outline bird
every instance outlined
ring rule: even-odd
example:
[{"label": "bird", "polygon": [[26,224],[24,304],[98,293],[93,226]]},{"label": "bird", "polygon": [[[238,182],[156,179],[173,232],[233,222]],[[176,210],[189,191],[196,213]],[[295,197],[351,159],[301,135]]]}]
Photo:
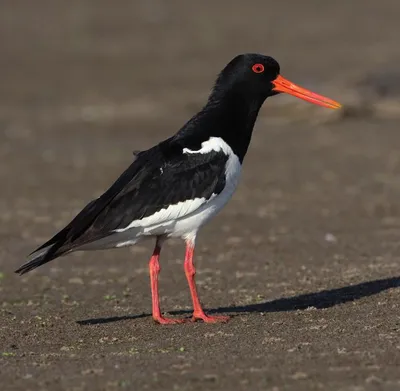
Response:
[{"label": "bird", "polygon": [[[134,157],[132,163],[102,195],[88,203],[71,222],[28,256],[25,263],[14,272],[22,275],[59,257],[78,251],[118,248],[135,245],[145,239],[154,239],[155,247],[149,262],[149,269],[152,300],[152,317],[158,324],[175,324],[187,321],[202,321],[207,323],[226,322],[230,317],[221,315],[210,315],[205,312],[199,298],[195,280],[194,252],[196,239],[200,228],[216,215],[231,198],[238,185],[244,159],[248,150],[258,113],[266,99],[281,93],[286,93],[320,106],[337,110],[342,106],[335,101],[294,84],[280,75],[280,64],[272,57],[256,53],[247,53],[235,56],[218,75],[204,107],[179,129],[175,134],[146,150],[133,152]],[[161,312],[159,300],[158,281],[160,270],[160,254],[163,243],[170,238],[181,238],[185,243],[186,249],[183,263],[193,305],[193,315],[188,319],[168,318]]]}]

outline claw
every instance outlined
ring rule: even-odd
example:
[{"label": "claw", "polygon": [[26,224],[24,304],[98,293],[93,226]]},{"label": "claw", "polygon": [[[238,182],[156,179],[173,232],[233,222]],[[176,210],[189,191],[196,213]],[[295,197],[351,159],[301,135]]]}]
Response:
[{"label": "claw", "polygon": [[192,322],[196,322],[194,321],[200,320],[204,321],[206,323],[225,323],[229,321],[231,317],[227,316],[210,316],[203,313],[196,314],[194,313],[191,319]]},{"label": "claw", "polygon": [[182,319],[166,318],[162,316],[158,316],[160,317],[153,317],[153,318],[155,322],[163,325],[180,324],[185,323],[186,321],[186,319]]}]

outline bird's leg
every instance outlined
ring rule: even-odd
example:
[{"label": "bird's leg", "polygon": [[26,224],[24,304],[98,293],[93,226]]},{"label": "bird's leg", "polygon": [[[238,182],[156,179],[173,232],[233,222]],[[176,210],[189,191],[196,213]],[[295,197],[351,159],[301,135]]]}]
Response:
[{"label": "bird's leg", "polygon": [[152,316],[155,321],[161,324],[171,324],[182,323],[185,321],[181,319],[171,319],[163,317],[161,314],[159,302],[158,281],[158,275],[160,271],[159,259],[161,248],[161,244],[159,240],[157,240],[153,253],[149,263],[150,276],[152,299]]},{"label": "bird's leg", "polygon": [[192,321],[201,320],[207,323],[225,322],[229,320],[229,316],[212,316],[206,315],[201,305],[198,295],[195,280],[195,275],[196,271],[193,263],[194,245],[194,241],[186,241],[186,253],[185,257],[184,266],[185,273],[189,286],[193,304],[193,312]]}]

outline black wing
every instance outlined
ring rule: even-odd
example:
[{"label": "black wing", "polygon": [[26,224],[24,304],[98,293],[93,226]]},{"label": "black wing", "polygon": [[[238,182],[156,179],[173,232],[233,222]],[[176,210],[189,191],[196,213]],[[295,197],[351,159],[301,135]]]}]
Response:
[{"label": "black wing", "polygon": [[221,152],[213,152],[206,154],[181,154],[178,158],[168,161],[164,161],[162,165],[155,165],[146,168],[143,173],[139,172],[112,200],[95,219],[86,233],[94,236],[90,241],[96,240],[97,234],[108,236],[114,230],[127,227],[132,222],[152,215],[159,211],[177,203],[196,198],[204,199],[203,203],[207,202],[213,194],[219,194],[225,186],[225,167],[228,156]]}]

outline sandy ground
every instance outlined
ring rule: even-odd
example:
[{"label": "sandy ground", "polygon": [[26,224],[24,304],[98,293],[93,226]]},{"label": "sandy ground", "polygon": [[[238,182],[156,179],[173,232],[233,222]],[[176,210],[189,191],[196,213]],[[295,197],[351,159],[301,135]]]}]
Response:
[{"label": "sandy ground", "polygon": [[[77,0],[63,1],[37,0],[30,2],[4,0],[0,6],[0,180],[0,390],[347,390],[400,390],[400,278],[399,273],[400,199],[400,82],[398,41],[400,4],[393,1],[252,1],[190,2]],[[209,325],[201,323],[164,327],[152,323],[147,268],[152,243],[123,250],[79,254],[63,258],[21,278],[12,273],[26,255],[70,220],[91,198],[100,194],[132,160],[132,151],[148,147],[175,132],[204,102],[216,73],[237,53],[253,51],[271,54],[281,62],[283,76],[344,103],[347,108],[338,114],[284,97],[271,98],[262,111],[245,165],[241,185],[230,204],[200,235],[197,250],[198,279],[202,300],[210,312],[234,315],[229,324]],[[190,316],[190,300],[182,268],[183,244],[171,241],[162,254],[162,310],[181,316]]]}]

